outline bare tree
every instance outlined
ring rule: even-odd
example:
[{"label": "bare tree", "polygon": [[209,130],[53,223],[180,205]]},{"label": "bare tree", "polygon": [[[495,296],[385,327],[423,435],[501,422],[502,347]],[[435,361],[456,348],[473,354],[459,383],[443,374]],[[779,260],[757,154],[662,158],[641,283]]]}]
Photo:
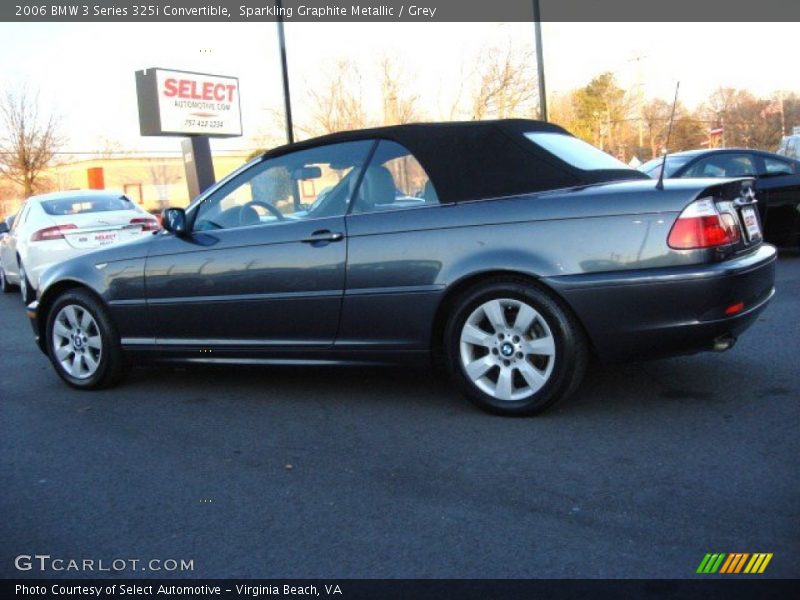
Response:
[{"label": "bare tree", "polygon": [[255,149],[248,157],[248,161],[258,155],[262,154],[267,150],[287,143],[286,131],[285,114],[283,108],[279,109],[265,105],[262,109],[264,118],[260,120],[260,124],[256,132],[246,141],[246,145]]},{"label": "bare tree", "polygon": [[[467,61],[462,58],[459,68],[459,74],[456,79],[457,85],[453,86],[448,84],[444,92],[444,102],[446,105],[446,109],[439,109],[439,114],[447,121],[453,121],[457,120],[463,111],[460,109],[463,97],[465,93],[465,83],[469,78],[470,74],[474,74],[474,70],[468,70],[467,65]],[[438,93],[442,94],[441,88]]]},{"label": "bare tree", "polygon": [[0,135],[0,175],[20,185],[26,198],[45,186],[42,173],[50,164],[59,148],[63,142],[58,133],[59,120],[54,114],[40,115],[38,94],[29,95],[25,89],[15,91],[8,91],[0,99],[0,117],[4,131]]},{"label": "bare tree", "polygon": [[362,128],[367,125],[367,118],[362,99],[362,91],[360,71],[354,61],[347,59],[342,59],[335,63],[328,78],[317,89],[311,88],[308,93],[308,99],[312,107],[310,113],[310,121],[302,125],[298,125],[298,129],[309,135],[318,135],[335,132]]},{"label": "bare tree", "polygon": [[171,185],[182,181],[184,177],[180,163],[173,161],[161,159],[150,159],[148,162],[148,167],[151,182],[156,188],[158,195],[159,208],[162,209],[168,207],[170,200],[169,193]]},{"label": "bare tree", "polygon": [[645,105],[642,110],[642,116],[644,128],[646,132],[650,151],[650,157],[654,158],[660,154],[660,149],[666,145],[666,133],[668,129],[671,112],[671,107],[667,101],[658,98],[652,100]]},{"label": "bare tree", "polygon": [[720,88],[711,95],[704,109],[706,119],[723,128],[723,145],[733,147],[737,146],[774,149],[780,141],[783,129],[783,120],[780,113],[784,108],[785,103],[773,107],[775,100],[768,98],[757,98],[747,90],[727,88]]},{"label": "bare tree", "polygon": [[382,75],[383,125],[392,125],[409,123],[419,119],[419,111],[417,107],[419,96],[405,91],[410,88],[406,74],[394,59],[387,57],[383,57],[380,62],[380,68]]},{"label": "bare tree", "polygon": [[104,135],[102,135],[97,138],[97,144],[98,150],[97,157],[106,159],[131,154],[125,150],[123,144],[117,139]]},{"label": "bare tree", "polygon": [[527,48],[521,48],[510,42],[506,47],[493,47],[484,53],[477,70],[478,85],[473,97],[471,119],[478,120],[491,117],[502,118],[530,116],[535,110],[537,105],[537,79],[534,68],[535,60],[533,52]]}]

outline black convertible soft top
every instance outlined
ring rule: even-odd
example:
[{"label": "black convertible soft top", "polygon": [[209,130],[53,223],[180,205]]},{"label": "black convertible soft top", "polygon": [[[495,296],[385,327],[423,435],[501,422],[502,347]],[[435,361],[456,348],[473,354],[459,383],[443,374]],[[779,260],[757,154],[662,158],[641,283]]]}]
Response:
[{"label": "black convertible soft top", "polygon": [[523,134],[534,132],[549,132],[572,136],[558,125],[540,121],[521,119],[504,120],[409,124],[340,132],[274,148],[266,153],[265,157],[274,157],[298,150],[334,143],[371,139],[390,140],[402,145],[416,157],[432,181],[442,202],[454,202],[515,195],[546,190],[585,185],[611,180],[648,178],[635,169],[595,170],[584,170],[567,163],[526,138]]}]

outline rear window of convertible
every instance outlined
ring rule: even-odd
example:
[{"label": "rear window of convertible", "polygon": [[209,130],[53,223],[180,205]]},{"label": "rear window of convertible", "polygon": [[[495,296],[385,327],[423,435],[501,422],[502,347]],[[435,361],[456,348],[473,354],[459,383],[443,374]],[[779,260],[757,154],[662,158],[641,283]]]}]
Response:
[{"label": "rear window of convertible", "polygon": [[610,155],[578,138],[560,133],[546,132],[530,132],[524,134],[526,138],[570,165],[581,170],[633,170],[629,166]]},{"label": "rear window of convertible", "polygon": [[71,197],[48,200],[41,203],[42,207],[47,214],[53,216],[124,210],[134,210],[134,205],[132,201],[124,196],[106,196],[101,197]]}]

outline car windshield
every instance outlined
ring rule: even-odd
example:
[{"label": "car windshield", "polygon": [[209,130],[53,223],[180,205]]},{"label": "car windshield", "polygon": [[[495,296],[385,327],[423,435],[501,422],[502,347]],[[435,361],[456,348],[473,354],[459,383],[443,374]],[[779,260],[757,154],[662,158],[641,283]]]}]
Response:
[{"label": "car windshield", "polygon": [[560,133],[546,132],[530,132],[525,134],[526,138],[553,154],[563,161],[581,170],[634,170],[616,158],[578,138]]},{"label": "car windshield", "polygon": [[133,202],[125,196],[72,196],[43,201],[41,205],[46,213],[53,216],[81,214],[88,213],[127,210],[135,210],[135,206]]},{"label": "car windshield", "polygon": [[[663,157],[658,157],[646,162],[637,168],[638,170],[653,178],[659,178],[663,159]],[[691,157],[677,156],[667,156],[665,177],[671,177],[675,172],[689,161]]]}]

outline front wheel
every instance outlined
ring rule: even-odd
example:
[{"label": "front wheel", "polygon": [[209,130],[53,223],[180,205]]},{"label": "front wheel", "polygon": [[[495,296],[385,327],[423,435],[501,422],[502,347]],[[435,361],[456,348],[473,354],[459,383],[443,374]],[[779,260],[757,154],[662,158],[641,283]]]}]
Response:
[{"label": "front wheel", "polygon": [[57,299],[48,314],[46,333],[48,355],[58,375],[71,386],[81,389],[99,389],[112,386],[120,380],[125,370],[125,362],[117,332],[107,312],[101,303],[88,291],[79,289],[66,292]]},{"label": "front wheel", "polygon": [[544,290],[524,280],[502,277],[470,289],[457,303],[445,331],[445,352],[449,374],[469,399],[481,408],[491,413],[510,416],[537,414],[575,391],[583,377],[588,359],[588,345],[581,327],[572,315]]}]

